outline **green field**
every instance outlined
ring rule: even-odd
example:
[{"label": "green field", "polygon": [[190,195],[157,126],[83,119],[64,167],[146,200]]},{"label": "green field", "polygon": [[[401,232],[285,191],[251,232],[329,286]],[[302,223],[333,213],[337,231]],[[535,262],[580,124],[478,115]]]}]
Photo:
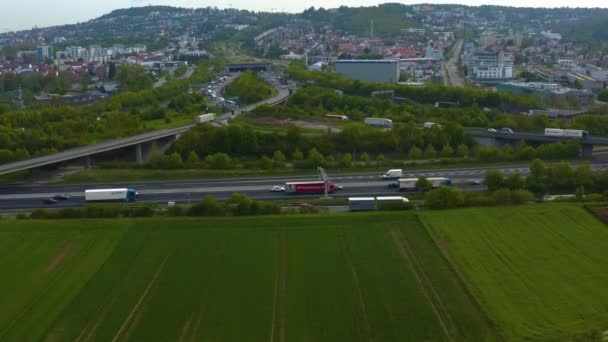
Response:
[{"label": "green field", "polygon": [[483,341],[496,340],[493,325],[474,302],[453,270],[443,257],[414,213],[376,213],[351,215],[239,218],[60,221],[14,221],[0,223],[0,265],[2,272],[0,299],[0,341],[48,340],[105,341],[196,341]]},{"label": "green field", "polygon": [[568,205],[542,205],[522,207],[471,209],[443,212],[426,212],[421,214],[422,219],[437,241],[467,282],[475,297],[488,314],[496,323],[501,334],[508,340],[518,341],[526,340],[561,341],[579,340],[584,341],[600,340],[600,334],[608,329],[608,228],[578,206]]}]

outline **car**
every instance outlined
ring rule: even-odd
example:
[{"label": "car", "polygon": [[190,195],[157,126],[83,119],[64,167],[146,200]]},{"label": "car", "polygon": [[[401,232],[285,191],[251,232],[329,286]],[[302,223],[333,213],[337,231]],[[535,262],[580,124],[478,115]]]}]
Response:
[{"label": "car", "polygon": [[47,198],[43,200],[43,204],[51,205],[53,204],[57,204],[58,202],[58,201],[52,198]]},{"label": "car", "polygon": [[399,188],[399,183],[397,182],[392,182],[394,183],[389,183],[387,187],[390,188]]},{"label": "car", "polygon": [[496,133],[498,131],[496,129],[492,128],[488,128],[487,131],[492,133]]},{"label": "car", "polygon": [[62,194],[58,194],[52,197],[54,198],[52,199],[62,201],[71,199],[69,195]]},{"label": "car", "polygon": [[344,188],[343,186],[339,185],[335,185],[334,188],[335,186],[335,190],[343,190]]},{"label": "car", "polygon": [[300,208],[307,208],[305,209],[313,208],[313,205],[308,203],[301,203],[297,206]]},{"label": "car", "polygon": [[272,186],[271,192],[285,192],[285,187],[281,186],[274,186],[273,188]]},{"label": "car", "polygon": [[477,180],[468,180],[464,183],[466,183],[466,185],[470,185],[475,186],[482,185],[482,182]]},{"label": "car", "polygon": [[512,134],[515,132],[512,129],[508,128],[501,128],[500,133]]}]

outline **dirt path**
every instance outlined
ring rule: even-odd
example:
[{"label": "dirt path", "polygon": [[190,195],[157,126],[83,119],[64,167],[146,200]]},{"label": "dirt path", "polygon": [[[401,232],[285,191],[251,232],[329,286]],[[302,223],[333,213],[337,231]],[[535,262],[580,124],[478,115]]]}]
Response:
[{"label": "dirt path", "polygon": [[357,298],[357,306],[355,312],[355,316],[357,323],[357,328],[360,339],[367,341],[374,341],[372,333],[371,325],[368,318],[366,306],[358,274],[351,257],[345,237],[344,231],[340,231],[339,238],[341,250],[349,270],[351,274],[354,287],[355,294]]},{"label": "dirt path", "polygon": [[50,273],[54,271],[61,265],[64,260],[72,250],[74,240],[72,239],[66,243],[59,253],[55,256],[51,262],[47,267],[45,270],[45,273]]},{"label": "dirt path", "polygon": [[278,233],[278,235],[275,240],[275,281],[272,318],[271,321],[271,327],[270,342],[274,342],[277,334],[280,342],[286,341],[287,304],[287,275],[288,253],[288,248],[287,233],[283,231]]},{"label": "dirt path", "polygon": [[184,324],[181,330],[181,333],[179,338],[179,342],[183,342],[188,334],[189,329],[191,325],[192,320],[190,319],[184,323]]},{"label": "dirt path", "polygon": [[[401,231],[394,228],[391,232],[391,236],[401,256],[407,263],[415,278],[419,288],[427,300],[440,324],[443,332],[447,339],[454,342],[454,339],[450,331],[448,324],[453,324],[440,298],[432,285],[432,282],[428,279],[424,273],[422,266],[407,242],[405,237]],[[439,311],[443,311],[447,318],[444,318]]]},{"label": "dirt path", "polygon": [[170,254],[168,254],[160,265],[157,271],[149,283],[147,287],[125,320],[120,328],[117,332],[111,342],[116,342],[127,327],[129,323],[138,310],[141,305],[146,298],[148,293],[155,283],[162,271],[166,263],[170,256]]}]

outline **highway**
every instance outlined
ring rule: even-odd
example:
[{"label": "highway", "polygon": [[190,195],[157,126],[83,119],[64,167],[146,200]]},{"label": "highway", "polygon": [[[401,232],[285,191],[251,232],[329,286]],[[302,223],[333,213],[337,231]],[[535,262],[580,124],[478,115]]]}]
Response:
[{"label": "highway", "polygon": [[[41,208],[68,207],[84,206],[84,190],[88,189],[117,188],[127,187],[136,189],[139,193],[138,201],[164,203],[171,201],[179,203],[191,203],[200,201],[205,195],[209,194],[219,199],[224,199],[236,192],[245,193],[256,199],[275,199],[298,198],[318,198],[319,195],[304,196],[270,192],[273,185],[281,185],[288,181],[316,180],[316,176],[284,176],[261,178],[245,178],[160,182],[143,182],[85,185],[12,185],[0,187],[0,210],[21,210]],[[397,190],[388,188],[389,181],[382,180],[379,173],[360,173],[329,175],[330,179],[337,184],[343,186],[345,190],[337,191],[332,197],[383,195],[397,194]],[[466,190],[482,190],[483,186],[470,184],[471,181],[479,181],[483,180],[486,170],[493,169],[501,170],[505,175],[517,172],[525,176],[529,171],[528,167],[522,166],[507,166],[503,167],[484,167],[432,170],[404,171],[404,178],[425,176],[426,177],[450,177],[455,184],[462,187]],[[45,205],[41,201],[58,194],[65,194],[71,196],[69,200],[60,202],[55,205]],[[608,163],[596,163],[591,166],[595,172],[608,169]]]}]

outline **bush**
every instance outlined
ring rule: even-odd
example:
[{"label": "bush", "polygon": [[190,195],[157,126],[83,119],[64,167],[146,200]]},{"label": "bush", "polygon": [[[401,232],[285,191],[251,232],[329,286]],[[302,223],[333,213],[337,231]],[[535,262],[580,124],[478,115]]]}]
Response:
[{"label": "bush", "polygon": [[425,205],[431,209],[448,209],[460,207],[464,204],[464,195],[462,190],[457,188],[449,187],[441,187],[441,188],[433,190],[429,192],[425,195]]},{"label": "bush", "polygon": [[603,197],[601,194],[595,193],[590,193],[592,194],[588,194],[585,198],[585,201],[590,202],[601,202],[603,201]]},{"label": "bush", "polygon": [[204,197],[203,201],[194,205],[189,208],[187,212],[189,216],[218,216],[225,215],[225,210],[215,198],[210,195]]},{"label": "bush", "polygon": [[205,158],[205,162],[209,168],[214,169],[230,169],[234,167],[232,159],[227,154],[223,153],[218,153],[209,155]]},{"label": "bush", "polygon": [[499,189],[492,194],[492,198],[493,198],[497,205],[506,205],[511,203],[511,191],[508,189]]},{"label": "bush", "polygon": [[496,205],[496,202],[492,196],[486,193],[482,192],[465,192],[465,197],[464,206],[492,206]]},{"label": "bush", "polygon": [[511,202],[514,204],[524,204],[530,202],[534,197],[534,196],[530,191],[521,189],[517,189],[519,190],[513,190],[511,193]]}]

